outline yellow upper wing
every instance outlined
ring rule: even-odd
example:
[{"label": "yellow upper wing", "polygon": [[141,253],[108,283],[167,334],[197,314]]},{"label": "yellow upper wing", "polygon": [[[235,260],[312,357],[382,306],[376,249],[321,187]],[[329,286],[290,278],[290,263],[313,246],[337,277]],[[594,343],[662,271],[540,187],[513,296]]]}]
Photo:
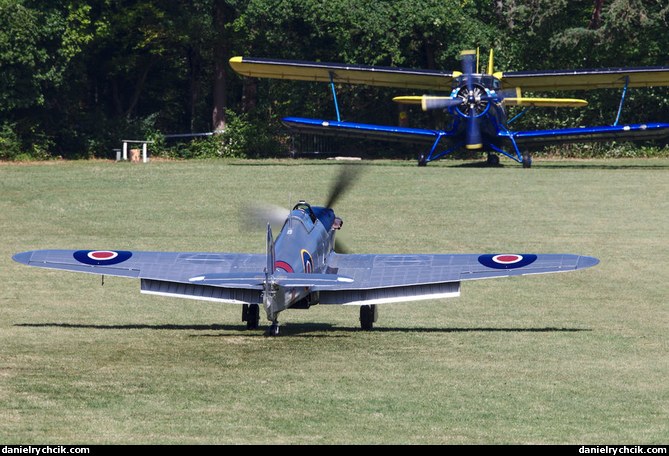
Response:
[{"label": "yellow upper wing", "polygon": [[453,78],[459,76],[460,72],[448,72],[372,66],[353,65],[329,63],[296,61],[239,57],[233,57],[230,61],[230,65],[236,72],[245,76],[321,82],[330,82],[379,86],[450,91]]},{"label": "yellow upper wing", "polygon": [[506,72],[496,74],[502,81],[502,88],[520,87],[524,90],[583,90],[603,88],[621,88],[625,86],[627,79],[630,87],[669,86],[669,67],[663,67],[613,68],[608,68],[585,70],[562,70],[540,71]]},{"label": "yellow upper wing", "polygon": [[[461,75],[459,71],[442,71],[330,63],[244,57],[233,57],[230,61],[231,67],[238,73],[245,76],[321,82],[330,82],[441,91],[451,91],[453,79]],[[524,90],[582,90],[602,88],[623,88],[627,80],[629,87],[669,86],[669,66],[622,68],[609,68],[578,70],[557,70],[506,72],[498,72],[493,75],[502,81],[502,89],[520,87]]]}]

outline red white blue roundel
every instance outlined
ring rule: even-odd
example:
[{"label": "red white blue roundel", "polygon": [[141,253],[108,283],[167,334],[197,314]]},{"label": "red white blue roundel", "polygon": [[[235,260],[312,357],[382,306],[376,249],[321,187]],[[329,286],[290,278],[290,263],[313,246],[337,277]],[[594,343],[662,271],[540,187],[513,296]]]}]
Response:
[{"label": "red white blue roundel", "polygon": [[78,261],[85,264],[99,266],[118,264],[127,260],[132,256],[132,252],[128,251],[95,250],[80,250],[73,253],[74,258]]},{"label": "red white blue roundel", "polygon": [[537,256],[533,254],[487,254],[479,256],[478,261],[483,265],[490,268],[499,269],[510,269],[521,268],[529,265],[536,261]]}]

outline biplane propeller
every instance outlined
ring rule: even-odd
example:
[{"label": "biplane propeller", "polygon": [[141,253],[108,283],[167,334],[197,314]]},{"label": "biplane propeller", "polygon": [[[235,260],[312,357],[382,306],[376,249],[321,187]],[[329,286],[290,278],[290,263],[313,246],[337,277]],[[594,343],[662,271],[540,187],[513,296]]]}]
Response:
[{"label": "biplane propeller", "polygon": [[[487,151],[489,164],[498,164],[498,152],[530,168],[531,162],[530,149],[541,145],[577,142],[620,140],[651,140],[669,138],[669,123],[620,124],[619,119],[628,89],[634,87],[669,86],[669,66],[652,67],[503,72],[494,71],[493,52],[491,51],[486,73],[478,72],[478,51],[467,50],[461,53],[462,71],[441,71],[244,57],[233,57],[230,61],[232,68],[242,76],[285,79],[330,83],[332,91],[337,119],[333,120],[287,117],[282,122],[299,132],[373,139],[404,141],[428,144],[429,150],[419,154],[418,165],[425,165],[461,148]],[[420,105],[423,110],[444,110],[450,114],[452,121],[450,127],[444,130],[368,124],[342,120],[336,96],[336,83],[357,84],[445,92],[449,95],[399,95],[392,100],[399,103]],[[533,107],[582,107],[588,105],[586,100],[574,98],[523,97],[523,91],[588,90],[598,88],[622,88],[622,94],[618,113],[612,125],[538,130],[514,131],[509,126],[519,115],[507,121],[506,106],[521,106],[526,110]]]}]

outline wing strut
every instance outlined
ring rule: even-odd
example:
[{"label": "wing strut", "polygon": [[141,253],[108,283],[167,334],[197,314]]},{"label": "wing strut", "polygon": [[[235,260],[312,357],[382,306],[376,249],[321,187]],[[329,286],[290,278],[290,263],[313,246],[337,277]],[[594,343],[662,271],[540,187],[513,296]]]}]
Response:
[{"label": "wing strut", "polygon": [[629,83],[629,75],[625,76],[625,84],[623,88],[622,94],[620,102],[619,107],[615,121],[613,125],[615,126],[618,125],[619,119],[620,118],[624,103]]},{"label": "wing strut", "polygon": [[339,122],[341,122],[340,112],[339,109],[334,80],[334,72],[330,71],[329,72],[330,84],[333,96],[333,99],[336,112],[337,120]]}]

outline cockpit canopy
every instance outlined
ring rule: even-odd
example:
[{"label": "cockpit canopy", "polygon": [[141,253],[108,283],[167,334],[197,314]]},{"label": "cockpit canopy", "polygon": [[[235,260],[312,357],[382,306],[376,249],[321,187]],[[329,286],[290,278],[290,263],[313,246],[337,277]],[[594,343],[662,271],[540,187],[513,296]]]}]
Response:
[{"label": "cockpit canopy", "polygon": [[338,227],[341,227],[341,220],[336,217],[333,210],[330,208],[315,206],[310,205],[304,201],[300,201],[294,206],[293,211],[300,211],[308,215],[312,222],[320,221],[324,228],[328,231],[332,228],[335,223],[335,219],[339,219]]}]

